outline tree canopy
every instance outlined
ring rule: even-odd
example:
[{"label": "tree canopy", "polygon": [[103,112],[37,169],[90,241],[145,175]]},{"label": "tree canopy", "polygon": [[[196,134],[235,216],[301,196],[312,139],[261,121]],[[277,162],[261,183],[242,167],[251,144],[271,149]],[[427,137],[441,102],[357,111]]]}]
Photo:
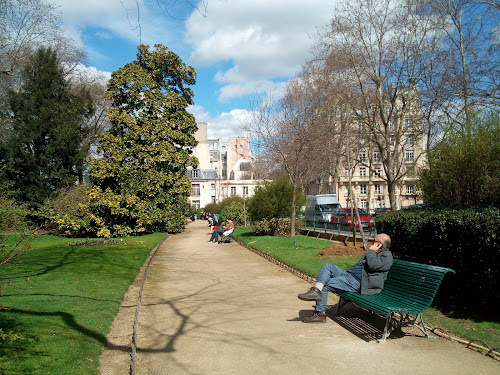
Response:
[{"label": "tree canopy", "polygon": [[93,114],[93,103],[87,90],[83,89],[76,93],[72,93],[69,84],[65,79],[55,51],[49,48],[40,48],[22,71],[22,85],[19,92],[12,90],[8,93],[9,112],[7,141],[3,150],[3,162],[7,165],[6,176],[12,183],[18,199],[29,204],[33,208],[39,207],[48,198],[53,197],[58,190],[72,185],[83,178],[83,169],[89,146],[84,140],[88,132],[85,120]]},{"label": "tree canopy", "polygon": [[469,124],[470,132],[456,132],[450,135],[437,147],[429,155],[429,166],[420,172],[420,186],[425,201],[435,207],[452,208],[462,208],[478,206],[493,206],[500,207],[500,116],[495,112],[484,118],[476,116]]},{"label": "tree canopy", "polygon": [[179,232],[184,228],[187,209],[187,198],[190,194],[190,182],[186,172],[187,166],[196,166],[198,162],[191,154],[191,149],[197,144],[194,136],[197,126],[194,117],[186,111],[187,106],[193,104],[193,91],[187,86],[195,84],[196,73],[193,68],[184,64],[177,55],[161,45],[156,45],[152,52],[147,45],[139,45],[137,59],[113,73],[107,91],[112,101],[108,116],[111,123],[110,129],[101,136],[98,150],[99,156],[91,160],[91,179],[93,183],[89,203],[95,215],[95,222],[100,228],[97,234],[102,236],[131,234],[149,231]]}]

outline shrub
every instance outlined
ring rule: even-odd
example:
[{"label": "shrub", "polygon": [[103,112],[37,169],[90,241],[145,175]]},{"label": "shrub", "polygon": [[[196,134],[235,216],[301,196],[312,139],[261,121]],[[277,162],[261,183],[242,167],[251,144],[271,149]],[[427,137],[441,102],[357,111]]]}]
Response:
[{"label": "shrub", "polygon": [[263,219],[254,224],[254,230],[257,235],[285,236],[289,236],[291,229],[291,218],[272,218],[270,219]]},{"label": "shrub", "polygon": [[498,250],[500,246],[500,208],[487,208],[473,209],[469,208],[461,210],[433,210],[427,209],[398,211],[385,213],[376,219],[377,231],[388,233],[392,239],[392,250],[396,258],[428,264],[452,268],[458,274],[446,276],[440,289],[437,300],[473,309],[479,309],[492,311],[500,295],[498,284],[500,277],[500,258]]},{"label": "shrub", "polygon": [[220,211],[219,205],[216,203],[208,203],[203,210],[206,213],[219,213]]},{"label": "shrub", "polygon": [[[284,176],[272,181],[266,181],[263,185],[256,188],[254,196],[249,199],[248,204],[248,208],[249,216],[252,221],[259,221],[263,219],[280,218],[291,217],[293,197],[293,188],[289,180],[286,176]],[[302,192],[299,192],[296,201],[296,207],[302,207],[305,203],[305,197]]]},{"label": "shrub", "polygon": [[420,171],[420,180],[418,184],[423,194],[424,201],[435,207],[447,208],[445,207],[460,208],[479,206],[485,207],[490,206],[500,207],[500,115],[492,114],[485,118],[475,117],[469,125],[470,129],[466,131],[452,133],[437,147],[429,153],[429,166]]},{"label": "shrub", "polygon": [[231,217],[235,225],[242,225],[245,219],[244,212],[244,206],[242,198],[241,201],[237,200],[234,200],[227,205],[224,205],[220,212],[221,219],[226,220]]},{"label": "shrub", "polygon": [[17,203],[13,198],[5,197],[0,196],[0,232],[6,230],[25,230],[27,227],[27,218],[29,214],[29,209],[25,205]]}]

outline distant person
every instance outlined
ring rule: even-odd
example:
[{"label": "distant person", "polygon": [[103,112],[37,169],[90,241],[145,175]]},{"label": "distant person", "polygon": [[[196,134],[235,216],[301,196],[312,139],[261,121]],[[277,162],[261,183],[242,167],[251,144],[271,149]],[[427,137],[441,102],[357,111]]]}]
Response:
[{"label": "distant person", "polygon": [[232,220],[231,219],[227,219],[227,224],[222,227],[224,228],[220,229],[214,229],[210,239],[208,242],[217,243],[218,243],[218,237],[223,234],[227,231],[234,229],[234,224]]},{"label": "distant person", "polygon": [[393,262],[393,257],[390,250],[391,240],[389,236],[385,233],[381,233],[376,236],[374,241],[364,256],[352,267],[348,270],[344,270],[331,263],[325,263],[318,274],[316,286],[310,288],[308,292],[298,295],[299,299],[307,301],[316,301],[315,312],[310,316],[303,319],[303,321],[308,323],[315,322],[326,322],[326,313],[328,293],[330,291],[336,293],[344,291],[351,292],[359,292],[366,295],[379,294],[382,290],[389,270]]}]

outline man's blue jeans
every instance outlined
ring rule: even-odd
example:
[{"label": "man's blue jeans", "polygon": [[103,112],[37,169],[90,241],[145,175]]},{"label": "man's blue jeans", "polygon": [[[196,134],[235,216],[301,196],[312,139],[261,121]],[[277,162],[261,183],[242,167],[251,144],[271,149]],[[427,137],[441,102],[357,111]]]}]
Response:
[{"label": "man's blue jeans", "polygon": [[360,288],[360,281],[350,273],[342,269],[331,263],[325,263],[322,267],[316,281],[325,285],[322,291],[322,300],[316,302],[316,311],[325,312],[327,307],[328,292],[330,291],[336,293],[342,291],[355,292],[359,292]]}]

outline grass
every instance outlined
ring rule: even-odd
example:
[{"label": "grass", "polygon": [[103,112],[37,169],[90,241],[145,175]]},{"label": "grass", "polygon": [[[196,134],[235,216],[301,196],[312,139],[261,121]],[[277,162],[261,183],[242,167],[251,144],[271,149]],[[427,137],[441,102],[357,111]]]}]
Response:
[{"label": "grass", "polygon": [[[348,269],[357,262],[359,258],[349,258],[321,259],[317,257],[319,250],[328,245],[331,241],[298,235],[293,238],[286,237],[256,236],[251,228],[237,227],[234,234],[239,240],[282,261],[308,274],[316,276],[324,263],[330,261],[344,269]],[[437,306],[433,306],[424,312],[424,318],[430,325],[448,330],[454,335],[469,340],[481,340],[493,348],[500,348],[500,321],[491,321],[481,316],[466,314]]]},{"label": "grass", "polygon": [[118,244],[103,246],[74,246],[74,240],[50,236],[40,236],[33,241],[31,249],[26,254],[21,254],[14,265],[1,268],[0,279],[14,282],[15,286],[3,287],[4,296],[0,298],[0,304],[9,307],[10,311],[0,311],[0,331],[11,333],[9,338],[0,340],[0,373],[13,374],[96,374],[100,354],[107,344],[106,336],[126,291],[151,251],[167,235],[158,233],[150,235],[126,238]]}]

